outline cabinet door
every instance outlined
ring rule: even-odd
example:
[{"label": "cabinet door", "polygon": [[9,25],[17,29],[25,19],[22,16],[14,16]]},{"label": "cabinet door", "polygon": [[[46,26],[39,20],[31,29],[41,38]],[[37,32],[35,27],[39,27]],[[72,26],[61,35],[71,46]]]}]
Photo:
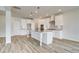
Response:
[{"label": "cabinet door", "polygon": [[59,37],[60,33],[59,35],[59,31],[54,31],[54,37]]},{"label": "cabinet door", "polygon": [[54,37],[58,38],[62,38],[63,36],[63,31],[54,31]]},{"label": "cabinet door", "polygon": [[63,15],[59,15],[55,16],[55,25],[58,26],[63,25]]}]

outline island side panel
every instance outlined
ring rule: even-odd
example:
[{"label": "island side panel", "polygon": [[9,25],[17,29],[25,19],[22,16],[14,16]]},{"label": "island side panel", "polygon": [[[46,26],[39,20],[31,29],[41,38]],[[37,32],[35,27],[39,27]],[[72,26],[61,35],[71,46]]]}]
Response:
[{"label": "island side panel", "polygon": [[53,32],[47,32],[47,45],[52,44],[53,40]]}]

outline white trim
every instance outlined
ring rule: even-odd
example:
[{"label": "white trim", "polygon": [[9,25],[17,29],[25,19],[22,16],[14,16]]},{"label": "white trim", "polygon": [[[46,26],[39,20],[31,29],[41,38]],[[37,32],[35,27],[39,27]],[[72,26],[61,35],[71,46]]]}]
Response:
[{"label": "white trim", "polygon": [[76,41],[74,42],[79,42],[79,39],[77,39],[67,38],[63,37],[65,38],[61,37],[63,38],[57,37],[53,37],[55,38],[67,40]]},{"label": "white trim", "polygon": [[66,40],[70,40],[74,41],[79,42],[79,39],[75,39],[69,38],[63,38]]}]

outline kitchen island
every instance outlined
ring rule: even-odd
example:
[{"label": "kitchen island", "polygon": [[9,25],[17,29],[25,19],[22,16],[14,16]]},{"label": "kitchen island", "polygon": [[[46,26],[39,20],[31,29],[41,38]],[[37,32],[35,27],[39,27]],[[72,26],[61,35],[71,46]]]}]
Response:
[{"label": "kitchen island", "polygon": [[53,40],[53,32],[48,30],[44,30],[46,31],[31,31],[31,37],[39,41],[40,41],[40,46],[42,46],[42,42],[43,43],[47,45],[51,44]]}]

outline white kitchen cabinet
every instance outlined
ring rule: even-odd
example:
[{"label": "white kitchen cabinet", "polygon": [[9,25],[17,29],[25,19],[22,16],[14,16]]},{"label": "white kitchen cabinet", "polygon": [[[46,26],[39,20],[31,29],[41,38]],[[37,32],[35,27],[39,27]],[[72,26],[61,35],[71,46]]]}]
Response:
[{"label": "white kitchen cabinet", "polygon": [[63,31],[59,31],[55,30],[54,32],[53,30],[53,37],[58,38],[62,38],[63,36]]},{"label": "white kitchen cabinet", "polygon": [[63,15],[61,13],[60,15],[56,15],[55,18],[55,25],[59,27],[59,26],[63,25]]}]

